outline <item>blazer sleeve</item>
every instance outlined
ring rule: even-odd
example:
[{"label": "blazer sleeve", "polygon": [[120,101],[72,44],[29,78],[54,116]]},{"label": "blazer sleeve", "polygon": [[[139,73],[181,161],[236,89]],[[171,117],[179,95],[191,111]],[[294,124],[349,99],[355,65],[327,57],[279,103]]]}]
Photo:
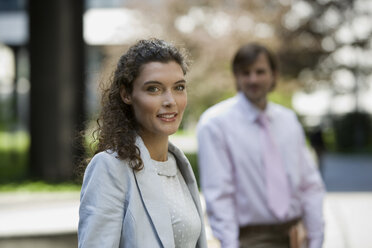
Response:
[{"label": "blazer sleeve", "polygon": [[105,152],[102,152],[93,157],[85,172],[80,199],[78,237],[78,248],[93,247],[119,247],[122,228],[122,224],[125,210],[126,180],[125,173],[128,174],[128,170],[124,172],[125,165],[113,156]]}]

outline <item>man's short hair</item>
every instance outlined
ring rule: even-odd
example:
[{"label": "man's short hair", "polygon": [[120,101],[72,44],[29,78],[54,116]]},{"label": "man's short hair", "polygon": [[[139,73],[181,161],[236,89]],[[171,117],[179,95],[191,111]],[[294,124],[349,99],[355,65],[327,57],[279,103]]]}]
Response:
[{"label": "man's short hair", "polygon": [[277,60],[276,59],[273,53],[270,51],[265,47],[256,43],[249,43],[245,45],[244,45],[238,50],[233,59],[232,65],[233,69],[233,73],[236,74],[240,72],[245,68],[251,65],[256,61],[258,56],[263,53],[267,56],[270,67],[273,72],[277,72],[278,68]]}]

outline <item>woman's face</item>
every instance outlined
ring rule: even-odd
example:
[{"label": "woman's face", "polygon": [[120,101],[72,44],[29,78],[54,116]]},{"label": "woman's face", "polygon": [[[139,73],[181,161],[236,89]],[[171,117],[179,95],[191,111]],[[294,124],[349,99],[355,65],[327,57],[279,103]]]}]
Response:
[{"label": "woman's face", "polygon": [[128,95],[122,92],[122,99],[127,104],[132,105],[135,117],[140,127],[140,136],[145,137],[168,136],[176,132],[180,124],[187,102],[186,83],[182,68],[178,63],[172,61],[167,63],[155,62],[150,62],[142,65],[139,76],[134,80],[132,94]]}]

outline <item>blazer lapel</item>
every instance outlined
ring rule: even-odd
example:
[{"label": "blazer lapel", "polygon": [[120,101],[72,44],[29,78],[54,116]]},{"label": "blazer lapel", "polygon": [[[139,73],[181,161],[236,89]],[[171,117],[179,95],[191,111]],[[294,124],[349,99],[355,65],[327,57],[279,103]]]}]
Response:
[{"label": "blazer lapel", "polygon": [[197,185],[195,177],[192,171],[191,165],[189,163],[187,159],[183,153],[171,143],[169,143],[169,150],[173,153],[176,158],[178,167],[182,175],[196,205],[198,209],[199,207],[199,192],[197,188]]},{"label": "blazer lapel", "polygon": [[196,247],[207,247],[206,235],[204,225],[204,214],[200,201],[200,196],[199,191],[197,185],[196,179],[192,170],[192,168],[188,160],[182,151],[180,150],[171,143],[169,143],[169,150],[173,153],[177,160],[177,164],[180,171],[183,177],[191,195],[194,202],[199,215],[202,226],[201,233]]},{"label": "blazer lapel", "polygon": [[171,219],[165,197],[161,186],[161,182],[152,164],[150,155],[141,138],[137,136],[136,145],[140,150],[142,159],[144,164],[144,168],[139,171],[134,173],[136,180],[143,202],[148,213],[159,237],[164,247],[175,247],[172,224]]}]

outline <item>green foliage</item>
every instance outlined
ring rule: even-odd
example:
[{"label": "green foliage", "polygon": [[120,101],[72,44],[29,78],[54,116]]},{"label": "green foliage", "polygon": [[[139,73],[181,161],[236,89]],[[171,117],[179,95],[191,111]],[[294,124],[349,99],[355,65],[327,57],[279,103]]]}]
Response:
[{"label": "green foliage", "polygon": [[288,108],[293,109],[292,102],[292,94],[290,93],[279,91],[273,91],[273,92],[269,94],[268,99],[273,102],[281,105]]},{"label": "green foliage", "polygon": [[8,151],[13,150],[22,151],[28,149],[30,143],[30,139],[29,134],[23,131],[19,131],[17,132],[0,132],[0,149],[4,151]]},{"label": "green foliage", "polygon": [[336,146],[335,133],[333,128],[328,128],[324,130],[323,131],[323,138],[326,150],[330,152],[336,152]]},{"label": "green foliage", "polygon": [[201,114],[210,107],[218,103],[219,102],[231,97],[235,95],[235,90],[214,88],[212,89],[206,90],[201,87],[189,92],[188,96],[189,100],[188,101],[188,105],[185,111],[182,124],[180,128],[182,129],[186,127],[190,124],[196,123],[198,121]]},{"label": "green foliage", "polygon": [[198,165],[197,158],[197,154],[196,152],[194,153],[185,153],[185,154],[189,161],[191,165],[197,181],[200,188],[200,179]]},{"label": "green foliage", "polygon": [[30,137],[28,133],[23,131],[17,132],[0,132],[0,192],[16,192],[20,191],[25,192],[39,192],[70,191],[79,191],[81,185],[70,182],[55,184],[51,184],[40,181],[27,181],[28,171]]},{"label": "green foliage", "polygon": [[354,112],[334,119],[333,124],[335,133],[335,137],[337,146],[337,150],[341,152],[371,152],[372,142],[372,122],[371,118],[367,113]]},{"label": "green foliage", "polygon": [[80,184],[77,184],[68,182],[56,184],[52,184],[41,181],[23,181],[25,182],[17,183],[8,183],[0,184],[0,192],[58,192],[62,191],[65,192],[76,191],[80,191],[81,187]]},{"label": "green foliage", "polygon": [[26,178],[27,174],[27,167],[29,156],[28,151],[30,143],[30,139],[29,135],[25,132],[12,132],[14,133],[6,132],[0,132],[0,182],[7,182],[17,180],[22,180]]}]

